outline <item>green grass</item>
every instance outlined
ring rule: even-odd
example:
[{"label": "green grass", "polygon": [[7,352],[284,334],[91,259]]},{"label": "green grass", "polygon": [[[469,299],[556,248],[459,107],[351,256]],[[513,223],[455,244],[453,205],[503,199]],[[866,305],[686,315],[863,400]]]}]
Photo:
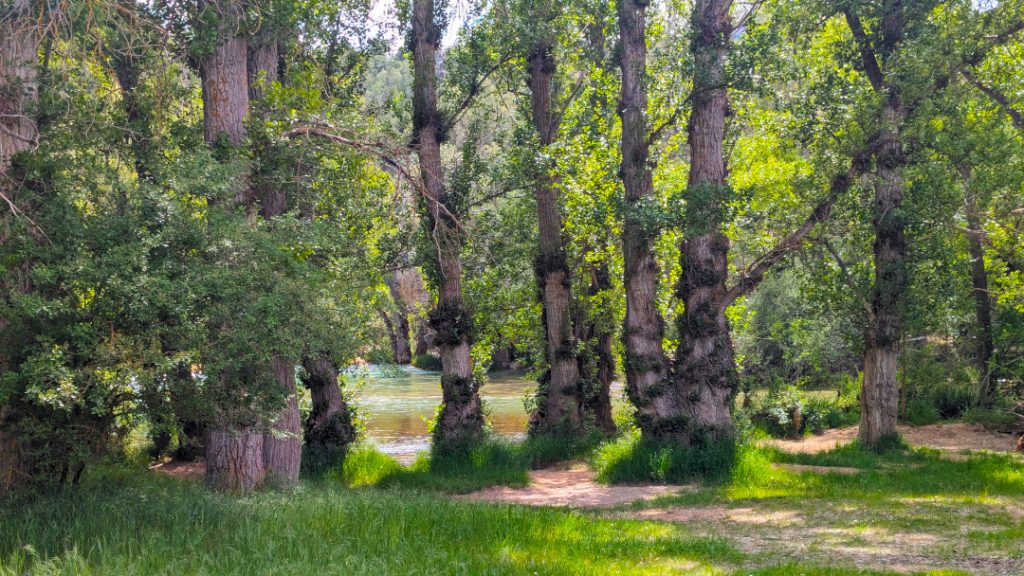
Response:
[{"label": "green grass", "polygon": [[0,500],[0,576],[22,576],[131,574],[135,575],[366,574],[497,574],[752,574],[879,575],[884,573],[793,564],[767,569],[771,561],[741,553],[725,538],[698,535],[680,525],[619,519],[611,520],[580,512],[461,502],[436,494],[406,489],[347,489],[328,481],[308,482],[289,492],[265,492],[240,498],[210,493],[200,486],[135,469],[120,468],[93,473],[79,490],[45,497]]},{"label": "green grass", "polygon": [[402,466],[370,445],[359,446],[347,457],[341,471],[341,482],[350,487],[373,486],[385,488],[400,487],[454,494],[471,492],[488,486],[525,486],[528,482],[528,471],[588,454],[602,441],[599,435],[580,437],[568,435],[545,435],[530,438],[522,442],[515,442],[499,439],[491,439],[470,449],[449,454],[441,453],[420,455],[411,465]]},{"label": "green grass", "polygon": [[593,453],[592,464],[597,472],[598,480],[610,484],[644,482],[681,483],[696,479],[717,480],[727,477],[736,459],[737,444],[732,439],[710,443],[701,446],[685,447],[668,443],[642,440],[638,431],[634,430],[617,439],[602,445]]},{"label": "green grass", "polygon": [[[611,462],[633,461],[662,462],[656,452],[637,447],[635,438],[618,439],[593,448],[593,439],[574,442],[551,436],[520,443],[488,442],[460,456],[424,457],[407,467],[367,446],[351,451],[343,467],[286,492],[269,491],[240,498],[210,493],[199,483],[182,482],[134,467],[95,467],[78,490],[44,496],[0,498],[0,576],[104,575],[363,574],[702,574],[777,576],[885,576],[893,572],[854,569],[860,563],[833,555],[834,546],[872,547],[877,538],[932,537],[936,545],[911,545],[909,558],[931,557],[933,565],[944,566],[945,559],[981,557],[1024,558],[1024,464],[1014,455],[979,454],[957,462],[929,449],[895,449],[879,453],[850,444],[822,454],[792,454],[750,444],[737,446],[730,473],[678,495],[625,507],[611,514],[467,502],[448,496],[488,485],[523,485],[529,468],[590,452]],[[647,506],[736,510],[755,521],[711,520],[675,524],[626,518]],[[853,467],[860,471],[851,475],[794,472],[777,466],[782,463]],[[789,514],[778,521],[761,522],[773,514]],[[960,574],[951,570],[926,574]]]}]

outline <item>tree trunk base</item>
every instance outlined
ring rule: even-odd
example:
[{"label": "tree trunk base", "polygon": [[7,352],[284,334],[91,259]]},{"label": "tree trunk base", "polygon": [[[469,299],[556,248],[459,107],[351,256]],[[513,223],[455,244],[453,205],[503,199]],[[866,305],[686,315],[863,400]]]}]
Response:
[{"label": "tree trunk base", "polygon": [[218,491],[236,493],[243,493],[259,489],[263,486],[265,479],[265,471],[263,457],[263,447],[264,437],[261,433],[246,429],[241,431],[211,430],[206,439],[206,483],[209,488]]}]

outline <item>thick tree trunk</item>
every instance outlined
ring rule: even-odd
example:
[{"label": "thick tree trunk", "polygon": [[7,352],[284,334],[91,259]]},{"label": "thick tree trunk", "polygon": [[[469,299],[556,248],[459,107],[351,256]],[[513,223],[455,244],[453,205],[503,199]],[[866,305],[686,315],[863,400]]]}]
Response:
[{"label": "thick tree trunk", "polygon": [[[547,381],[538,392],[538,408],[531,418],[531,432],[553,431],[563,428],[574,429],[580,426],[583,400],[579,384],[579,371],[576,356],[576,345],[570,312],[571,292],[571,280],[566,260],[562,237],[561,208],[550,167],[541,162],[537,169],[534,185],[539,227],[539,253],[537,258],[536,273],[540,293],[546,344],[545,353],[549,368]],[[557,70],[550,44],[539,42],[527,56],[528,84],[531,93],[532,117],[541,148],[539,156],[546,156],[545,150],[553,141],[557,128],[551,105],[552,78]]]},{"label": "thick tree trunk", "polygon": [[261,433],[250,430],[237,430],[219,429],[211,431],[206,439],[206,483],[211,489],[228,492],[241,493],[258,489],[263,486],[265,475],[263,459],[264,445],[264,437]]},{"label": "thick tree trunk", "polygon": [[[8,174],[12,157],[19,152],[29,149],[35,144],[38,134],[34,119],[38,100],[38,79],[37,60],[39,44],[39,31],[33,15],[31,0],[16,0],[0,8],[0,194],[14,202],[14,188]],[[27,480],[27,464],[22,457],[16,431],[10,421],[12,415],[5,406],[0,406],[0,491],[7,490]],[[23,291],[30,287],[24,268],[0,280],[0,287],[6,290]],[[5,215],[0,221],[0,246],[10,238],[13,214],[4,209]],[[0,378],[9,369],[12,361],[4,347],[0,345]],[[0,332],[7,330],[6,322],[0,318]]]},{"label": "thick tree trunk", "polygon": [[443,446],[454,446],[477,441],[483,437],[484,419],[476,382],[473,377],[470,349],[473,320],[465,307],[461,287],[461,268],[460,255],[462,240],[457,219],[446,193],[440,147],[442,139],[442,120],[438,111],[436,91],[436,55],[441,37],[441,30],[434,21],[434,0],[413,0],[412,35],[414,72],[413,85],[413,121],[414,142],[418,155],[425,205],[430,227],[431,241],[437,248],[438,302],[431,314],[431,326],[436,333],[443,368],[442,383],[442,408],[438,418],[435,440]]},{"label": "thick tree trunk", "polygon": [[[286,396],[285,405],[274,418],[263,440],[263,455],[268,484],[283,486],[295,484],[299,480],[302,452],[302,430],[294,377],[294,362],[278,355],[271,362],[270,369],[277,384]],[[261,100],[268,85],[277,80],[278,51],[276,37],[267,24],[250,42],[247,48],[247,81],[249,102],[255,104]],[[286,210],[286,195],[283,188],[257,174],[255,188],[251,196],[258,200],[260,215],[264,218],[269,219],[283,215]]]},{"label": "thick tree trunk", "polygon": [[992,317],[992,300],[989,290],[985,258],[985,248],[981,238],[982,228],[982,214],[978,205],[976,196],[971,187],[971,173],[969,167],[963,166],[960,170],[964,184],[965,196],[965,208],[967,225],[970,232],[967,236],[971,267],[972,296],[975,302],[975,314],[977,331],[976,338],[976,355],[975,359],[979,374],[979,382],[976,403],[981,406],[989,405],[992,400],[992,358],[994,351],[994,343]]},{"label": "thick tree trunk", "polygon": [[620,59],[622,82],[619,113],[622,123],[622,156],[621,175],[625,190],[626,211],[623,232],[624,284],[626,299],[626,312],[624,326],[626,388],[628,396],[636,409],[636,419],[645,437],[656,436],[663,427],[663,422],[673,417],[677,409],[673,397],[666,389],[667,361],[663,346],[663,319],[657,306],[658,270],[653,249],[653,234],[640,219],[639,208],[653,196],[653,179],[649,156],[649,127],[647,121],[646,50],[646,2],[642,0],[624,0],[618,3],[618,16],[621,36]]},{"label": "thick tree trunk", "polygon": [[903,311],[907,286],[906,263],[907,246],[902,211],[903,189],[903,170],[906,164],[900,141],[901,127],[906,118],[899,87],[887,79],[882,71],[884,64],[897,55],[897,46],[902,39],[905,22],[904,5],[899,2],[884,2],[879,32],[873,46],[865,36],[856,15],[847,12],[847,20],[860,44],[864,68],[873,87],[884,100],[878,120],[880,127],[875,148],[876,174],[873,225],[875,233],[874,252],[874,273],[869,324],[866,335],[861,402],[860,441],[867,446],[873,446],[888,437],[895,436],[898,411],[899,389],[897,375],[901,347]]},{"label": "thick tree trunk", "polygon": [[886,105],[885,122],[890,127],[881,134],[876,155],[877,173],[873,224],[875,229],[874,254],[874,280],[871,303],[872,317],[867,331],[861,397],[860,441],[871,447],[884,438],[896,434],[899,392],[897,373],[901,345],[903,308],[907,283],[905,264],[907,247],[901,210],[903,195],[902,154],[896,125],[902,118],[898,100]]},{"label": "thick tree trunk", "polygon": [[409,307],[404,298],[397,281],[397,274],[390,274],[385,276],[385,282],[394,303],[394,317],[391,323],[393,361],[400,365],[407,365],[411,363],[412,357],[410,338]]},{"label": "thick tree trunk", "polygon": [[[204,116],[204,136],[207,143],[216,149],[229,150],[242,145],[246,137],[244,121],[248,112],[249,98],[247,62],[247,43],[244,38],[230,35],[236,33],[239,6],[229,3],[219,3],[216,8],[203,4],[202,9],[217,10],[220,17],[216,45],[199,66],[201,79]],[[263,459],[264,439],[263,434],[243,426],[224,427],[213,425],[206,437],[207,484],[211,489],[229,491],[246,491],[262,486],[265,479],[265,467]],[[247,167],[241,171],[234,187],[236,202],[247,203],[249,199],[249,176]]]},{"label": "thick tree trunk", "polygon": [[302,450],[302,434],[301,417],[298,406],[297,393],[294,376],[294,363],[281,357],[275,357],[271,363],[271,369],[277,383],[287,395],[284,408],[278,413],[270,424],[270,431],[264,435],[263,446],[263,458],[267,484],[286,486],[296,483],[299,478]]},{"label": "thick tree trunk", "polygon": [[304,363],[304,373],[303,383],[309,388],[312,402],[312,410],[305,424],[305,445],[304,466],[314,472],[322,472],[340,463],[349,447],[356,440],[356,432],[350,409],[346,404],[339,382],[337,367],[332,360],[324,356],[313,359],[307,359]]},{"label": "thick tree trunk", "polygon": [[680,249],[681,275],[676,293],[686,307],[677,322],[680,342],[675,361],[675,388],[681,407],[681,418],[666,422],[661,434],[674,437],[687,444],[702,439],[716,440],[732,435],[733,429],[729,405],[737,380],[736,369],[728,323],[725,316],[728,268],[729,240],[722,231],[722,215],[729,198],[723,147],[725,123],[728,107],[725,66],[731,31],[730,3],[726,0],[699,0],[694,4],[692,50],[695,63],[693,107],[689,121],[690,168],[687,191],[687,227]]}]

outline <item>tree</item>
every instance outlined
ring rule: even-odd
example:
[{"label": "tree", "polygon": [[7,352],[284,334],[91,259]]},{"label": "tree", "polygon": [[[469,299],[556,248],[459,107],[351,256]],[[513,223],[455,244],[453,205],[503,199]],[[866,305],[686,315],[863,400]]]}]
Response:
[{"label": "tree", "polygon": [[[0,195],[10,211],[0,223],[0,247],[10,239],[11,218],[26,217],[17,207],[10,171],[12,160],[17,154],[33,146],[38,134],[34,118],[38,99],[38,78],[37,63],[39,44],[39,31],[33,16],[33,4],[28,0],[17,0],[0,10]],[[23,481],[27,473],[17,438],[18,432],[12,427],[13,410],[5,403],[0,408],[0,489],[7,489]],[[5,274],[0,286],[6,290],[28,291],[30,285],[23,269],[14,269],[12,275]],[[12,358],[8,357],[8,347],[5,343],[0,354],[0,378],[11,369]],[[9,328],[9,320],[0,316],[0,331],[6,332]]]},{"label": "tree", "polygon": [[414,0],[411,15],[411,44],[413,56],[413,144],[418,155],[422,187],[422,199],[426,211],[428,235],[437,252],[431,257],[436,265],[434,277],[438,292],[438,301],[430,316],[430,324],[436,335],[435,341],[440,351],[442,366],[442,407],[435,426],[435,440],[443,446],[456,445],[478,441],[483,436],[483,413],[470,355],[473,321],[465,306],[462,291],[460,254],[462,238],[457,212],[446,188],[441,153],[445,123],[438,110],[436,65],[442,30],[435,19],[435,6],[433,0]]}]

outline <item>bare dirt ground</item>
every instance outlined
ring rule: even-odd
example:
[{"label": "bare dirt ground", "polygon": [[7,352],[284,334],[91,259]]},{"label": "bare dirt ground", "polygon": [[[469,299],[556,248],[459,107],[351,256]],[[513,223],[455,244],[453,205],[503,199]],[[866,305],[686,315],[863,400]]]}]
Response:
[{"label": "bare dirt ground", "polygon": [[458,497],[464,500],[513,503],[537,506],[548,506],[582,508],[606,508],[676,493],[687,488],[682,486],[660,485],[610,486],[597,483],[592,470],[584,463],[576,462],[553,468],[530,472],[530,485],[524,488],[492,487]]},{"label": "bare dirt ground", "polygon": [[[898,430],[906,442],[914,446],[922,446],[954,453],[969,450],[984,450],[1002,452],[1011,452],[1016,448],[1017,439],[1014,435],[992,432],[977,424],[959,423],[942,423],[931,425],[914,427],[901,425]],[[845,444],[857,438],[858,427],[853,427],[829,430],[820,435],[811,436],[796,440],[772,440],[767,442],[787,452],[806,453],[817,453],[833,449],[838,445]]]},{"label": "bare dirt ground", "polygon": [[206,470],[205,462],[201,461],[172,461],[153,463],[148,469],[180,479],[187,479],[194,480],[203,478]]},{"label": "bare dirt ground", "polygon": [[[754,554],[767,565],[795,561],[905,572],[953,569],[972,574],[998,576],[1024,575],[1024,542],[1011,546],[979,544],[978,533],[997,532],[1007,524],[993,523],[994,517],[1005,517],[1024,526],[1024,499],[986,498],[981,503],[935,495],[867,507],[858,504],[838,505],[832,501],[755,500],[705,506],[670,506],[624,509],[627,503],[698,489],[694,486],[602,486],[595,481],[592,470],[580,462],[565,467],[531,472],[531,484],[524,488],[492,488],[459,497],[466,500],[591,509],[602,516],[683,524],[694,533],[725,538],[746,553]],[[954,423],[917,427],[900,427],[900,432],[909,444],[942,450],[945,456],[958,460],[977,450],[1008,452],[1014,450],[1016,438],[1007,434],[996,434],[972,424]],[[838,429],[797,441],[776,440],[771,443],[788,452],[821,453],[856,438],[857,428]],[[775,467],[793,472],[854,474],[860,471],[852,468],[779,464]]]}]

